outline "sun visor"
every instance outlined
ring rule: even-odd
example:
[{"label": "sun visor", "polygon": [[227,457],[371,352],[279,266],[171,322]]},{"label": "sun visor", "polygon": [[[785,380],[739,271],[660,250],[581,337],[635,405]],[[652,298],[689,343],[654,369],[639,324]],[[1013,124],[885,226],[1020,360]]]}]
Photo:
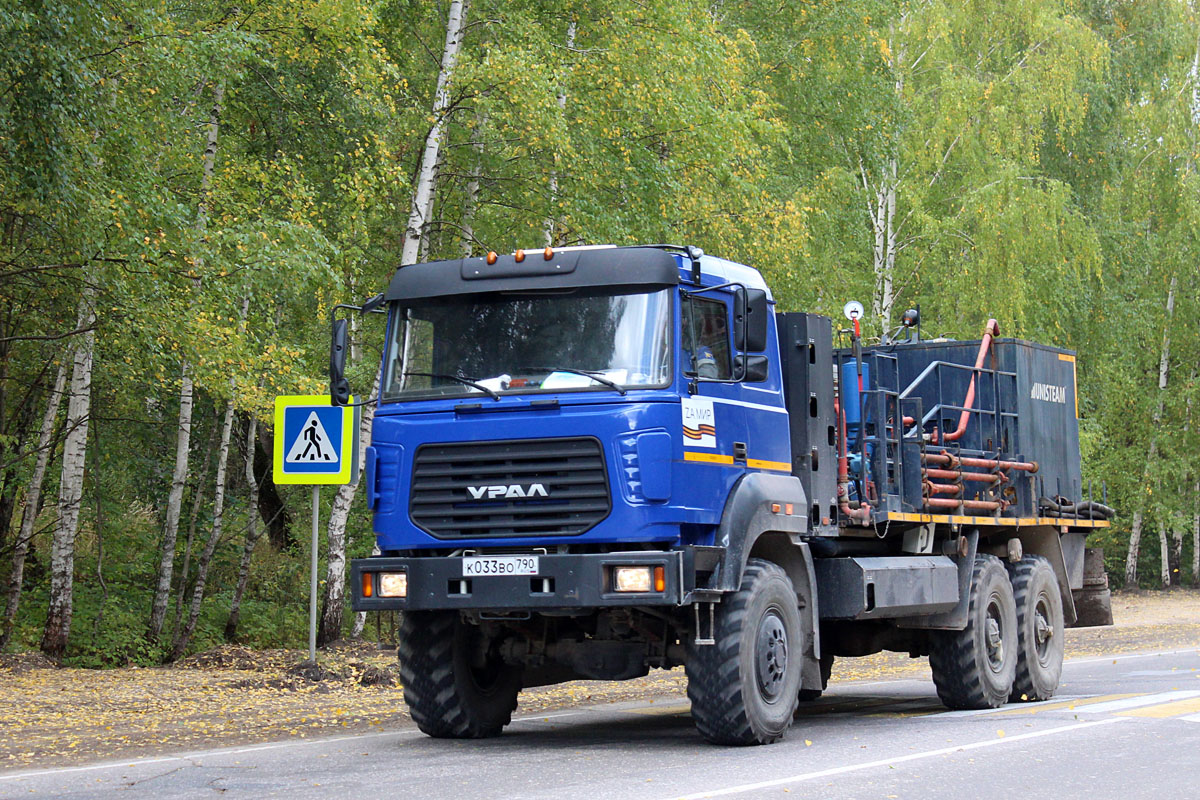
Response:
[{"label": "sun visor", "polygon": [[513,255],[498,256],[492,265],[483,257],[421,263],[398,269],[391,281],[385,296],[386,300],[413,303],[427,302],[446,297],[492,293],[532,292],[592,288],[621,293],[645,292],[677,285],[679,281],[679,263],[676,256],[665,250],[648,247],[621,247],[554,251],[548,260],[540,250],[526,252],[521,262]]}]

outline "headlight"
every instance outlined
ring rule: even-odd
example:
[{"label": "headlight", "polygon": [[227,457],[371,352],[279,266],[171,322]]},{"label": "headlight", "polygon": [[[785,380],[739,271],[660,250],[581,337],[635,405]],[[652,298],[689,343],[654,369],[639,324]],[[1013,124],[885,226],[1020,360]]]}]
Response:
[{"label": "headlight", "polygon": [[398,573],[378,573],[379,596],[383,597],[406,598],[407,594],[407,572],[400,572]]},{"label": "headlight", "polygon": [[618,566],[613,568],[613,584],[615,592],[626,592],[644,593],[652,591],[652,568],[648,566]]}]

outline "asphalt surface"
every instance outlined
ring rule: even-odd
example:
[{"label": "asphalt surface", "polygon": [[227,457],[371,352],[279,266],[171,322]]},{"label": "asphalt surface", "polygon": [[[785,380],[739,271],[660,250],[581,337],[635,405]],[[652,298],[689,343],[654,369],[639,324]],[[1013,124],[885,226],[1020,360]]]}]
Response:
[{"label": "asphalt surface", "polygon": [[286,797],[290,800],[331,797],[478,798],[736,798],[789,797],[915,799],[1120,798],[1200,797],[1200,649],[1068,660],[1058,698],[1044,703],[1013,704],[992,712],[950,712],[939,704],[930,679],[834,685],[818,702],[803,705],[787,738],[769,747],[725,748],[705,744],[693,730],[686,705],[676,697],[573,709],[517,718],[501,738],[470,742],[432,740],[409,728],[371,734],[240,747],[87,766],[0,773],[0,797],[96,798]]}]

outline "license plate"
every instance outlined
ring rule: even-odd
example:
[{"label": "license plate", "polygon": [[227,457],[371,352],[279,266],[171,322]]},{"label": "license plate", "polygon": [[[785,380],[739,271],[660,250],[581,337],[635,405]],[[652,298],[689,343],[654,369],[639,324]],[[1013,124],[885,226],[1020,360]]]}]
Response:
[{"label": "license plate", "polygon": [[492,576],[533,576],[538,574],[539,566],[539,560],[537,556],[495,556],[491,557],[463,557],[463,577]]}]

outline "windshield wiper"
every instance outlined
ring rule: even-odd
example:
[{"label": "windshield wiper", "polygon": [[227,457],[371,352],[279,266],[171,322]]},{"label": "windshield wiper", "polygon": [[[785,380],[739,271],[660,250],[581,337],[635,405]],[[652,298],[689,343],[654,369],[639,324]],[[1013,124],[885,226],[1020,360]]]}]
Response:
[{"label": "windshield wiper", "polygon": [[485,393],[497,401],[501,399],[500,395],[496,392],[488,387],[474,381],[450,374],[418,372],[406,372],[402,374],[407,377],[428,377],[438,379],[448,379],[479,390]]},{"label": "windshield wiper", "polygon": [[518,371],[527,372],[540,372],[544,371],[549,373],[558,372],[566,372],[581,375],[616,390],[620,395],[624,396],[627,392],[626,388],[602,375],[595,371],[584,370],[565,367],[520,367]]}]

